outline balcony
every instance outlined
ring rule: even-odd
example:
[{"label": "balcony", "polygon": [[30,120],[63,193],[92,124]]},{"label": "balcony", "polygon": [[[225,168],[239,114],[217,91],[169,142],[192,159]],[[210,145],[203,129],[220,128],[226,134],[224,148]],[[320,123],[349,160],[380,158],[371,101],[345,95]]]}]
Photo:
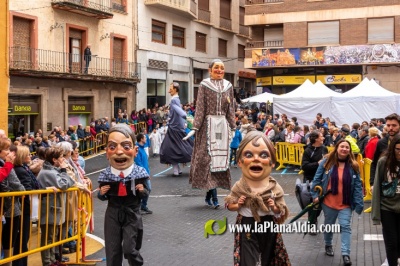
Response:
[{"label": "balcony", "polygon": [[184,16],[191,19],[197,19],[197,4],[195,0],[145,0],[144,3],[145,5],[157,7],[179,15]]},{"label": "balcony", "polygon": [[94,17],[98,19],[108,19],[113,18],[112,7],[111,0],[52,0],[52,6],[54,9],[58,9],[75,13],[80,14],[85,16]]},{"label": "balcony", "polygon": [[102,58],[92,55],[87,65],[86,57],[82,55],[45,50],[22,47],[10,47],[10,58],[9,63],[10,73],[14,75],[31,76],[55,78],[75,79],[97,81],[111,81],[118,82],[122,81],[135,82],[140,82],[141,75],[140,72],[140,64],[131,62],[106,58]]},{"label": "balcony", "polygon": [[204,22],[208,24],[212,23],[211,22],[210,17],[210,11],[199,9],[198,12],[198,21],[200,22]]},{"label": "balcony", "polygon": [[221,17],[220,18],[220,28],[224,30],[232,31],[232,20],[230,19],[225,18]]},{"label": "balcony", "polygon": [[262,4],[275,3],[282,3],[285,1],[283,0],[246,0],[246,5]]},{"label": "balcony", "polygon": [[250,36],[250,27],[243,25],[239,25],[239,35],[245,36],[248,37]]},{"label": "balcony", "polygon": [[279,40],[275,41],[251,41],[247,42],[246,48],[281,48],[285,45],[284,44],[283,40]]}]

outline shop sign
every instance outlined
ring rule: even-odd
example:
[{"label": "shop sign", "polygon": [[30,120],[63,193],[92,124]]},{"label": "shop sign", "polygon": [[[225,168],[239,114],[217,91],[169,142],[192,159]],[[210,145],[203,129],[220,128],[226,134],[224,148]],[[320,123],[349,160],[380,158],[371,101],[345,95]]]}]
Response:
[{"label": "shop sign", "polygon": [[360,74],[356,74],[352,75],[319,75],[317,76],[317,80],[321,81],[324,84],[357,84],[361,82],[362,78]]},{"label": "shop sign", "polygon": [[257,87],[258,86],[267,86],[272,85],[272,77],[259,77],[261,78],[256,78]]},{"label": "shop sign", "polygon": [[17,115],[20,114],[27,114],[25,115],[34,114],[38,114],[38,109],[39,111],[38,104],[36,103],[13,103],[11,106],[9,114]]},{"label": "shop sign", "polygon": [[308,78],[312,83],[315,83],[315,76],[313,75],[307,75],[305,76],[274,76],[273,79],[273,84],[274,86],[279,85],[299,85],[303,84]]},{"label": "shop sign", "polygon": [[91,113],[91,104],[69,104],[68,107],[68,113]]}]

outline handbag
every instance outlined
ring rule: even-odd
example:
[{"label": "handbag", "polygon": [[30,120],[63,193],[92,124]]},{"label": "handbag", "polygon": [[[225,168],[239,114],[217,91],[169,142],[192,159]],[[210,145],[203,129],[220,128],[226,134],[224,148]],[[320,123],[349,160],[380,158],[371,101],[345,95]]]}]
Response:
[{"label": "handbag", "polygon": [[393,182],[388,182],[386,181],[382,182],[381,187],[382,185],[382,193],[384,197],[391,198],[395,196],[396,194],[397,187],[398,183],[398,178],[396,178],[391,181]]}]

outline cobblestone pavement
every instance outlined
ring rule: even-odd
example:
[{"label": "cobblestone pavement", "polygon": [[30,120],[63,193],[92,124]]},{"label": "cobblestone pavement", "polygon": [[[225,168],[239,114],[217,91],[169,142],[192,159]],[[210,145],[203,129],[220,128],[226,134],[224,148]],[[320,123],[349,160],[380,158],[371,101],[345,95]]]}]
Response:
[{"label": "cobblestone pavement", "polygon": [[[172,171],[167,166],[159,164],[159,158],[149,158],[152,177],[152,191],[148,206],[154,213],[150,215],[143,215],[144,229],[144,239],[141,251],[145,261],[145,265],[157,266],[162,265],[183,265],[188,266],[233,265],[233,234],[226,232],[221,235],[211,235],[207,238],[204,237],[204,223],[210,219],[220,220],[227,216],[227,223],[235,223],[236,213],[221,208],[217,210],[207,207],[204,203],[205,192],[200,190],[193,190],[188,183],[189,168],[184,168],[182,177],[171,177]],[[319,234],[315,236],[299,234],[283,234],[283,238],[291,260],[292,265],[342,265],[340,250],[340,234],[334,234],[334,244],[335,257],[325,256],[323,235]],[[372,225],[370,215],[364,213],[360,216],[354,213],[352,223],[352,233],[351,258],[354,265],[381,265],[385,258],[385,251],[383,241],[373,240],[363,240],[366,234],[381,234],[381,227]],[[276,178],[286,193],[285,199],[291,213],[290,219],[299,212],[300,208],[294,194],[295,179],[302,176],[290,169],[273,172],[272,176]],[[103,239],[103,225],[106,203],[95,199],[95,235]],[[86,173],[91,173],[108,166],[104,155],[87,160]],[[240,170],[232,167],[232,182],[238,181],[240,175]],[[89,259],[97,259],[106,257],[103,249],[87,258]],[[219,190],[219,201],[223,203],[223,195],[227,194],[228,190]],[[89,176],[97,185],[98,172]],[[323,223],[323,214],[319,218],[319,224]],[[98,262],[99,266],[106,265],[105,262]],[[305,216],[299,221],[306,221],[307,217]],[[369,202],[364,208],[370,207]]]}]

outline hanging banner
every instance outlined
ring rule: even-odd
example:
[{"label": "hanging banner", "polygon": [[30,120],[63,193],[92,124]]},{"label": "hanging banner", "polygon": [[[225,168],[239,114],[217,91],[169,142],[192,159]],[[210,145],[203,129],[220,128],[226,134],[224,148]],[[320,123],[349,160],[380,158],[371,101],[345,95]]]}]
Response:
[{"label": "hanging banner", "polygon": [[339,46],[304,47],[300,48],[266,48],[252,49],[252,67],[260,67],[291,66],[314,65],[342,65],[367,64],[372,65],[375,63],[386,63],[395,64],[400,62],[400,44],[394,44],[357,45]]},{"label": "hanging banner", "polygon": [[317,80],[321,81],[324,84],[357,84],[361,82],[363,80],[362,79],[361,75],[357,74],[353,74],[355,75],[319,75],[317,76]]},{"label": "hanging banner", "polygon": [[312,83],[315,83],[315,76],[313,75],[307,75],[305,76],[274,76],[273,79],[273,84],[274,86],[279,85],[299,85],[303,84],[308,78]]}]

